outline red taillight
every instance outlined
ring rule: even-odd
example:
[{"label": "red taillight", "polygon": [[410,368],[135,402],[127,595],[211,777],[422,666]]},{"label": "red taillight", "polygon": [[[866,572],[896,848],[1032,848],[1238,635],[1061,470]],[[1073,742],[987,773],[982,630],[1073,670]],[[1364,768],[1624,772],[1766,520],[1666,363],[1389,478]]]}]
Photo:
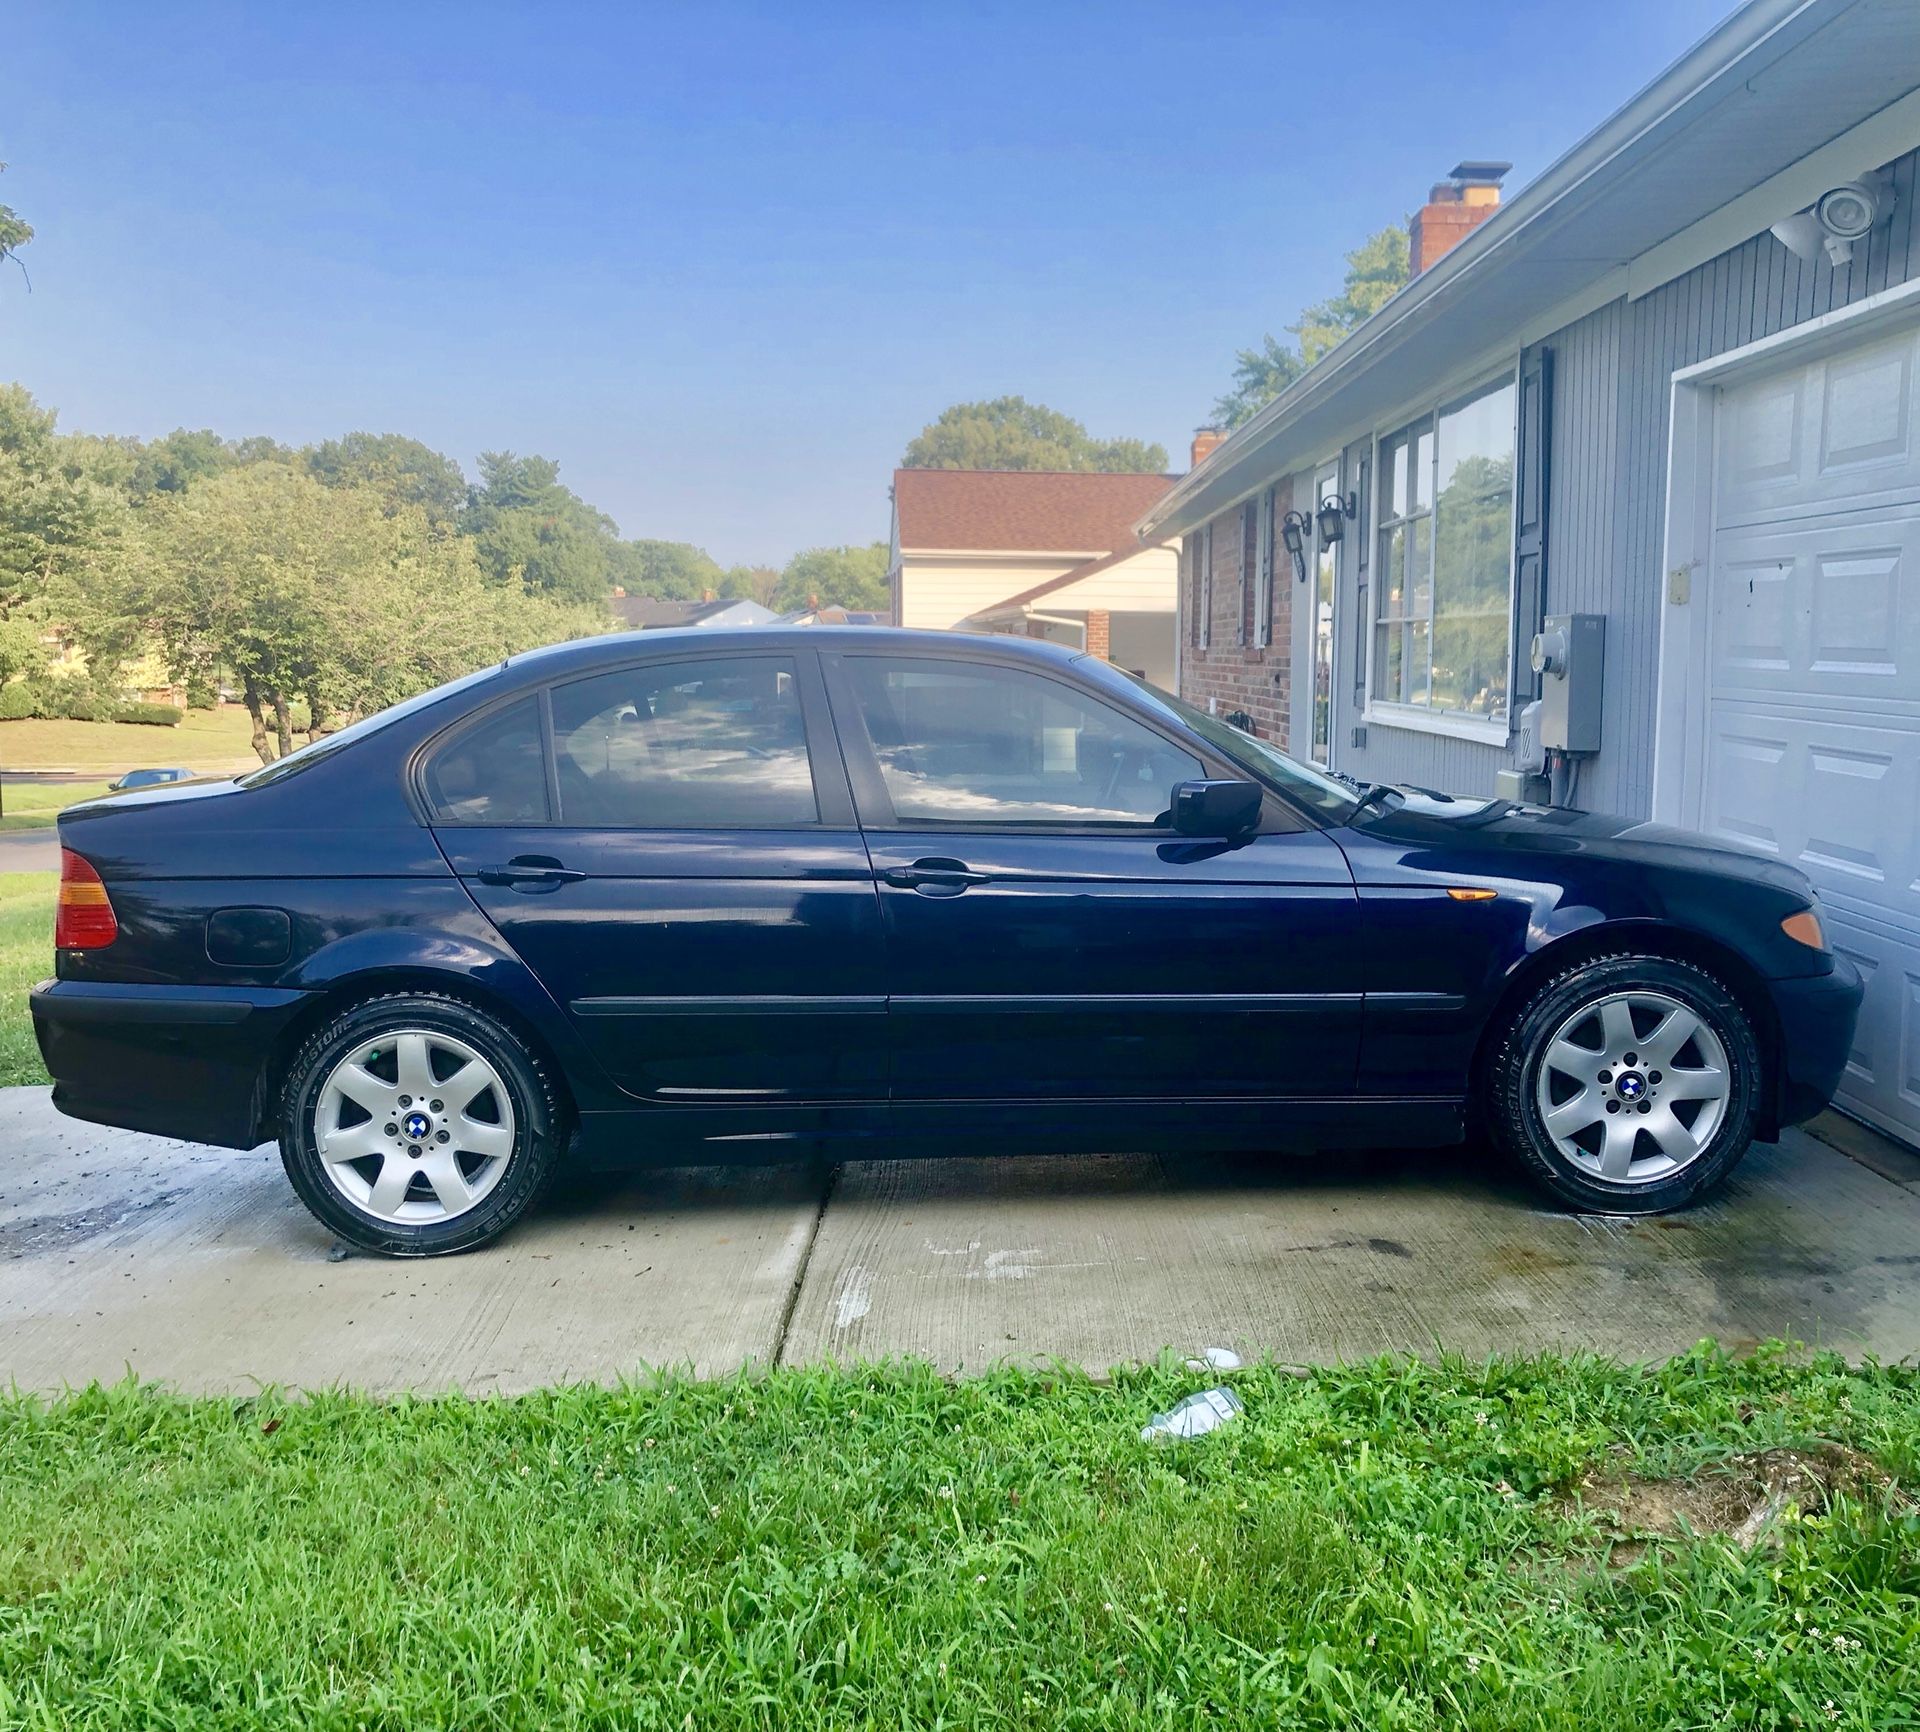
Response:
[{"label": "red taillight", "polygon": [[54,939],[56,949],[93,949],[112,944],[118,936],[117,921],[105,885],[91,863],[64,847],[61,852],[61,875],[57,899]]}]

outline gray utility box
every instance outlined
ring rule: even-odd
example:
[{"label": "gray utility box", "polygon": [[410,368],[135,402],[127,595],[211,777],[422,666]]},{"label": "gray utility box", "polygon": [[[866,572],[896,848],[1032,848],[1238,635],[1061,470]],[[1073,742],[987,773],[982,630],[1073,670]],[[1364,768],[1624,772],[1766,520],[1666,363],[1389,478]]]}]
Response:
[{"label": "gray utility box", "polygon": [[1597,754],[1601,745],[1605,619],[1596,613],[1547,616],[1533,644],[1532,666],[1541,677],[1540,743],[1544,748],[1575,754]]}]

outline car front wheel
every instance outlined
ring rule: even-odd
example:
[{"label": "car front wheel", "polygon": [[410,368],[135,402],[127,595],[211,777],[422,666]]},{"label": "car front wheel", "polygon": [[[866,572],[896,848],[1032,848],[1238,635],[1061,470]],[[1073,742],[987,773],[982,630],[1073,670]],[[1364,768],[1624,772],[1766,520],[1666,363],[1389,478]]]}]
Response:
[{"label": "car front wheel", "polygon": [[282,1102],[280,1147],[288,1177],[307,1207],[337,1236],[366,1249],[394,1256],[434,1256],[472,1249],[499,1236],[530,1207],[554,1172],[559,1144],[560,1110],[542,1062],[512,1030],[473,1006],[435,993],[411,992],[372,997],[337,1014],[304,1044],[289,1068]]},{"label": "car front wheel", "polygon": [[1555,1196],[1586,1210],[1647,1215],[1687,1206],[1724,1180],[1752,1142],[1761,1076],[1759,1047],[1751,1021],[1732,992],[1709,972],[1690,964],[1651,956],[1613,956],[1573,967],[1549,980],[1521,1007],[1495,1048],[1489,1078],[1494,1139]]}]

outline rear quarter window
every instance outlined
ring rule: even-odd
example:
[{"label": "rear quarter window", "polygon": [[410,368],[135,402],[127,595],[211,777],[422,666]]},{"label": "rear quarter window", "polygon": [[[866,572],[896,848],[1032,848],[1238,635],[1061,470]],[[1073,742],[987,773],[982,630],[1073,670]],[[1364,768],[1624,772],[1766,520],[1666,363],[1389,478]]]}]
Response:
[{"label": "rear quarter window", "polygon": [[436,821],[449,824],[502,825],[547,822],[550,816],[541,723],[537,698],[529,697],[480,719],[439,746],[428,761],[424,777],[426,795]]}]

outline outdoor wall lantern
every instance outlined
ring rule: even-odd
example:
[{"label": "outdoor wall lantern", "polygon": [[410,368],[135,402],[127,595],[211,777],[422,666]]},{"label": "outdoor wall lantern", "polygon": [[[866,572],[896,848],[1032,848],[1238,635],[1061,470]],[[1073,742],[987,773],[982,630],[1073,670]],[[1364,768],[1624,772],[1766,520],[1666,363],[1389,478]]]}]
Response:
[{"label": "outdoor wall lantern", "polygon": [[1296,510],[1289,510],[1282,519],[1281,530],[1284,545],[1293,562],[1297,581],[1304,582],[1306,576],[1305,549],[1306,539],[1312,529],[1312,523],[1305,515]]},{"label": "outdoor wall lantern", "polygon": [[1344,520],[1357,516],[1357,493],[1350,493],[1343,499],[1338,493],[1331,493],[1322,498],[1317,509],[1318,532],[1322,546],[1333,546],[1341,542],[1344,534]]}]

